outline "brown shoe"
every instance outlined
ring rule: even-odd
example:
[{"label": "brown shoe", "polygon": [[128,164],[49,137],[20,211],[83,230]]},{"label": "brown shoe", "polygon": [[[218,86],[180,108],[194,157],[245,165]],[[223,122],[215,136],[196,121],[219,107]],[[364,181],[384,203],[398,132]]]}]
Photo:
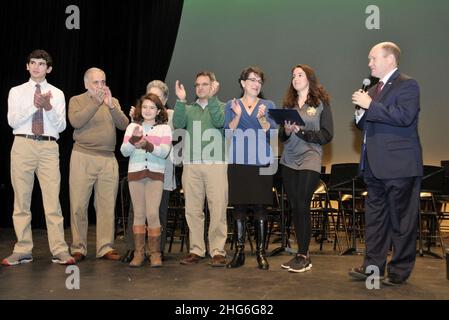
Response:
[{"label": "brown shoe", "polygon": [[220,255],[216,254],[218,255],[213,256],[211,264],[212,267],[224,267],[226,264],[226,260],[224,256]]},{"label": "brown shoe", "polygon": [[193,253],[189,253],[184,259],[180,260],[180,264],[187,265],[198,263],[202,258],[199,256]]},{"label": "brown shoe", "polygon": [[112,250],[111,250],[102,256],[101,258],[106,260],[119,261],[121,258],[117,251],[114,249]]},{"label": "brown shoe", "polygon": [[72,256],[75,260],[76,263],[77,261],[77,263],[85,259],[87,257],[79,252],[76,252],[72,254]]}]

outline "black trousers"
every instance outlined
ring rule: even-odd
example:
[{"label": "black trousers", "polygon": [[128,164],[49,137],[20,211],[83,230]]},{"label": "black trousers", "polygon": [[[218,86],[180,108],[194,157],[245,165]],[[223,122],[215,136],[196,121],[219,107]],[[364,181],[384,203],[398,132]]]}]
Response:
[{"label": "black trousers", "polygon": [[420,201],[421,177],[412,177],[396,179],[377,179],[372,173],[368,164],[364,174],[364,180],[367,187],[368,194],[365,204],[366,242],[366,252],[365,256],[364,267],[371,265],[377,266],[380,271],[380,275],[384,275],[388,251],[391,243],[393,248],[393,254],[387,268],[388,274],[394,274],[404,280],[409,277],[414,266],[416,255],[416,243]]},{"label": "black trousers", "polygon": [[295,170],[285,166],[282,166],[282,176],[283,182],[292,211],[292,219],[295,229],[296,237],[298,248],[298,253],[304,255],[308,255],[311,235],[311,223],[310,208],[312,197],[318,185],[320,177],[320,173],[310,170]]}]

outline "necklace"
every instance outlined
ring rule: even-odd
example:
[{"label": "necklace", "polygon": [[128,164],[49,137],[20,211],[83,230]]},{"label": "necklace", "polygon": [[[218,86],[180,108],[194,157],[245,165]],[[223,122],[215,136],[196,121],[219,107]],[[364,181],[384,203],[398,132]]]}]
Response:
[{"label": "necklace", "polygon": [[[247,101],[246,99],[242,99],[242,101],[245,107],[249,109],[250,110],[252,109],[253,105],[251,104],[252,105],[247,105]],[[259,99],[257,97],[254,105],[257,105],[257,103]]]}]

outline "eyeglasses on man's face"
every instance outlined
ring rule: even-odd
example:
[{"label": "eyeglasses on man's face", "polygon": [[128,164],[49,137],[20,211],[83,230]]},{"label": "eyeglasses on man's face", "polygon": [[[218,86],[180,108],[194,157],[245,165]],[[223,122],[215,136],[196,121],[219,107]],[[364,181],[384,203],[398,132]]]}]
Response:
[{"label": "eyeglasses on man's face", "polygon": [[248,78],[245,80],[249,81],[254,82],[252,83],[256,82],[262,85],[263,85],[263,81],[260,79],[252,78]]},{"label": "eyeglasses on man's face", "polygon": [[195,83],[194,86],[195,88],[200,87],[206,87],[210,85],[210,83]]}]

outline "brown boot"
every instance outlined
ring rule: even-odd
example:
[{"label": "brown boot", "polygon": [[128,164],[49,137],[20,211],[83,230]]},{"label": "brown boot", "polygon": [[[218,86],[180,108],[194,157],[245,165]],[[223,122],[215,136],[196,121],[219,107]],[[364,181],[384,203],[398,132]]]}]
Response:
[{"label": "brown boot", "polygon": [[161,229],[162,228],[159,227],[155,228],[149,228],[147,229],[148,233],[148,245],[150,253],[150,259],[151,267],[161,267],[162,265],[161,253],[160,249],[161,241]]},{"label": "brown boot", "polygon": [[145,225],[134,225],[133,227],[134,241],[135,248],[133,260],[130,262],[129,266],[132,267],[141,267],[143,264],[145,260],[145,236],[146,234],[145,229]]}]

